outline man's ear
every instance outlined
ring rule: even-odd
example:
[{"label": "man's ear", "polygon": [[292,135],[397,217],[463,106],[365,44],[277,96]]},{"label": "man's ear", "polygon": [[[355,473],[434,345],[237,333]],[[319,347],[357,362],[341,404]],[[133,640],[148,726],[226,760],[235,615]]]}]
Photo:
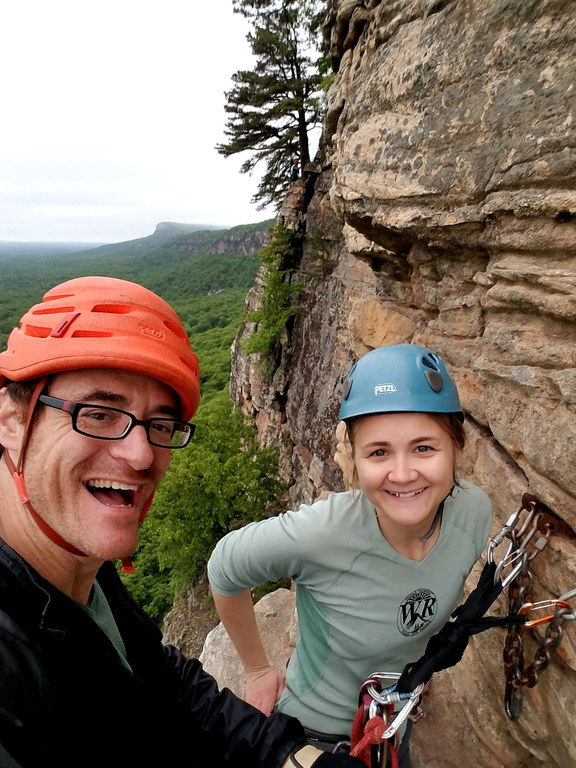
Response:
[{"label": "man's ear", "polygon": [[22,408],[10,396],[6,388],[0,389],[0,443],[5,449],[14,451],[19,449],[23,434],[24,426]]}]

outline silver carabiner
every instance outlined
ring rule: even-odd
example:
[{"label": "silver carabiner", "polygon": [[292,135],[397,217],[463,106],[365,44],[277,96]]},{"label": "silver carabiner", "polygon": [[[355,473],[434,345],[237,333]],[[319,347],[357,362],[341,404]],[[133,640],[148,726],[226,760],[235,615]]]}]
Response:
[{"label": "silver carabiner", "polygon": [[[522,549],[515,550],[510,548],[507,553],[497,566],[495,571],[494,580],[495,585],[499,579],[504,589],[515,579],[525,566],[527,559],[527,553]],[[512,565],[514,563],[516,563],[506,577],[502,578],[502,573],[504,569]]]},{"label": "silver carabiner", "polygon": [[494,562],[494,550],[503,542],[506,537],[510,538],[510,534],[515,528],[519,519],[521,510],[519,509],[510,516],[508,520],[499,533],[496,534],[488,543],[486,553],[487,559],[489,563]]},{"label": "silver carabiner", "polygon": [[[390,686],[382,691],[378,691],[373,685],[368,685],[366,689],[372,699],[380,704],[385,704],[396,703],[402,700],[406,702],[400,711],[395,713],[393,721],[383,733],[381,739],[385,740],[389,739],[396,734],[400,727],[408,718],[410,714],[417,704],[425,684],[421,682],[412,692],[404,694],[395,691],[396,684]],[[378,679],[397,680],[401,677],[401,673],[374,673],[369,677]],[[373,705],[371,703],[369,711]]]},{"label": "silver carabiner", "polygon": [[[501,545],[505,538],[510,538],[510,543],[506,552],[496,567],[494,575],[494,583],[501,581],[503,589],[507,587],[524,568],[529,558],[526,551],[526,545],[531,540],[538,530],[538,523],[540,518],[537,514],[535,504],[531,504],[529,508],[523,503],[521,507],[511,515],[499,533],[494,536],[488,543],[486,550],[486,555],[488,563],[494,563],[494,550]],[[546,539],[539,539],[536,543],[532,558],[546,543]],[[525,509],[528,513],[519,530],[516,530],[521,514]],[[506,577],[502,577],[503,569],[513,566],[511,571]]]}]

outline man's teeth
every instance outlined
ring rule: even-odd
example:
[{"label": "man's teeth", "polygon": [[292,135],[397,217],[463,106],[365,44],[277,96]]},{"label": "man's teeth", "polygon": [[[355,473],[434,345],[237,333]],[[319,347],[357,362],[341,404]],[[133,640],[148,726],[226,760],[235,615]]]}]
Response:
[{"label": "man's teeth", "polygon": [[115,490],[130,491],[136,491],[138,486],[123,483],[115,481],[97,480],[93,480],[89,481],[88,485],[98,488],[111,488]]}]

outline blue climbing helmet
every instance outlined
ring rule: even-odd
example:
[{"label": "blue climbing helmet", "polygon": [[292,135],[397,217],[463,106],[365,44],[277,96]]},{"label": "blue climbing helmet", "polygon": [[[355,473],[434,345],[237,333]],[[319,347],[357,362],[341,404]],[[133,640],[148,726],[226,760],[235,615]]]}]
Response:
[{"label": "blue climbing helmet", "polygon": [[392,412],[454,413],[463,422],[464,416],[456,387],[448,372],[445,362],[439,355],[426,348],[411,344],[398,344],[376,348],[365,355],[354,365],[345,383],[339,418],[344,420],[363,415]]}]

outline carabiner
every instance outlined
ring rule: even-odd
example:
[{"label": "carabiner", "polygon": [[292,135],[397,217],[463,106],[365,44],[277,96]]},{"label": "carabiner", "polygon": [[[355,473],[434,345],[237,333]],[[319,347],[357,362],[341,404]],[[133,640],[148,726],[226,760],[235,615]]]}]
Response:
[{"label": "carabiner", "polygon": [[[496,567],[494,575],[494,585],[501,581],[504,589],[521,572],[526,563],[525,550],[525,544],[533,536],[537,529],[537,523],[526,536],[526,532],[535,516],[535,505],[530,499],[530,503],[526,500],[525,495],[521,506],[510,516],[500,532],[495,535],[489,542],[486,549],[486,555],[488,563],[494,563],[494,550],[501,545],[505,538],[510,539],[510,543],[506,552]],[[527,511],[528,515],[518,531],[516,530],[522,511]],[[502,571],[516,562],[516,564],[508,576],[502,579]]]},{"label": "carabiner", "polygon": [[526,603],[522,605],[518,611],[518,615],[524,615],[533,611],[555,608],[555,612],[545,616],[527,621],[524,622],[523,627],[530,628],[543,623],[549,623],[555,616],[558,608],[568,609],[571,607],[565,600],[561,599],[552,599],[540,601],[532,603]]},{"label": "carabiner", "polygon": [[[524,549],[513,549],[511,545],[508,551],[502,560],[498,564],[495,569],[494,580],[495,585],[499,579],[504,589],[512,582],[525,567],[527,560],[527,555]],[[502,573],[504,569],[512,565],[514,563],[516,563],[508,575],[503,578]]]},{"label": "carabiner", "polygon": [[[390,686],[382,691],[379,691],[371,684],[367,686],[366,691],[372,696],[373,700],[381,704],[386,704],[395,703],[401,700],[406,700],[404,706],[396,713],[391,723],[381,736],[382,740],[387,740],[394,736],[401,726],[408,718],[411,712],[417,704],[425,684],[421,682],[412,692],[404,694],[395,692],[396,684]],[[399,673],[374,673],[369,677],[376,679],[398,680],[402,675]]]},{"label": "carabiner", "polygon": [[[505,538],[509,538],[509,534],[513,531],[517,524],[519,519],[521,508],[511,515],[499,533],[496,534],[488,543],[486,553],[487,561],[490,563],[494,562],[494,550],[501,545]],[[507,554],[510,552],[510,546]]]},{"label": "carabiner", "polygon": [[[551,527],[542,532],[541,525],[541,520],[545,518],[545,513],[540,510],[541,506],[536,498],[524,493],[521,507],[510,517],[500,532],[493,537],[488,544],[486,554],[488,563],[494,563],[494,551],[507,537],[511,541],[505,554],[497,565],[494,574],[494,584],[501,580],[502,588],[506,588],[522,571],[526,566],[545,546],[552,532]],[[528,512],[519,529],[515,529],[523,511]],[[542,533],[531,546],[529,552],[528,545],[538,533]],[[506,576],[502,576],[503,570],[512,566],[510,573]]]}]

